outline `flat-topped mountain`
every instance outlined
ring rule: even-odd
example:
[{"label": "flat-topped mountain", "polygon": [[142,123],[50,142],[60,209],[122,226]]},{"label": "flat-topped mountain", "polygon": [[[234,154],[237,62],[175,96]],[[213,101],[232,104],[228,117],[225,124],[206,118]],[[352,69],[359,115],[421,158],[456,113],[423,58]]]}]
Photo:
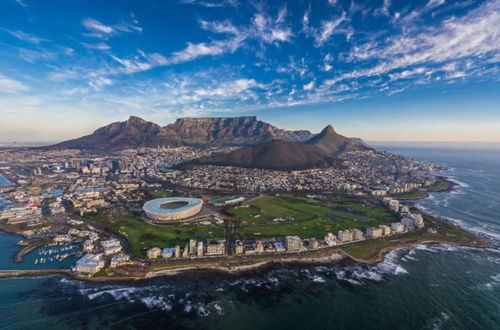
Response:
[{"label": "flat-topped mountain", "polygon": [[47,147],[53,149],[62,149],[66,148],[96,151],[111,151],[131,148],[146,147],[169,146],[243,146],[254,145],[276,139],[287,141],[306,141],[314,135],[308,131],[288,131],[259,120],[254,116],[242,117],[196,118],[182,118],[164,127],[137,117],[132,116],[126,121],[113,123],[98,129],[92,134]]},{"label": "flat-topped mountain", "polygon": [[206,158],[202,158],[194,160],[189,164],[201,165],[235,166],[240,167],[269,169],[280,170],[299,170],[317,167],[336,166],[340,166],[341,162],[338,159],[338,155],[344,152],[370,149],[362,144],[336,133],[334,129],[329,125],[320,133],[304,143],[298,142],[291,142],[274,140],[257,145],[240,148],[227,154],[218,155]]},{"label": "flat-topped mountain", "polygon": [[180,118],[174,123],[165,127],[174,132],[182,139],[183,143],[190,145],[251,145],[266,142],[274,139],[286,141],[295,141],[302,142],[307,140],[312,136],[311,132],[303,130],[299,131],[290,131],[278,128],[268,123],[259,120],[254,116],[246,116],[242,117],[201,118]]}]

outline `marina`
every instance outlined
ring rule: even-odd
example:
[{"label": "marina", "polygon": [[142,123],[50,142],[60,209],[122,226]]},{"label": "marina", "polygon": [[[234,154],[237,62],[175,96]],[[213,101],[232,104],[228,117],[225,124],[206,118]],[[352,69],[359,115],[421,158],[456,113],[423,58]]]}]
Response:
[{"label": "marina", "polygon": [[18,235],[4,232],[0,232],[0,270],[29,270],[52,269],[68,269],[72,267],[76,264],[76,260],[82,255],[80,243],[51,243],[40,246],[24,255],[21,262],[15,262],[14,257],[23,247],[16,244],[21,240],[28,241]]}]

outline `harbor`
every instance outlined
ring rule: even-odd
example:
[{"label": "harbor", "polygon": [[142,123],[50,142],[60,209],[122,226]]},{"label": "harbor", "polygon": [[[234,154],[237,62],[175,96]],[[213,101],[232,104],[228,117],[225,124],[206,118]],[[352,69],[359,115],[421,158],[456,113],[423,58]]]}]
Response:
[{"label": "harbor", "polygon": [[20,246],[17,244],[21,241],[33,244],[36,240],[28,240],[18,235],[4,232],[0,232],[0,270],[14,271],[17,270],[35,270],[58,269],[69,269],[75,265],[77,259],[82,256],[80,243],[53,243],[43,244],[27,252],[16,262],[16,256],[21,251],[30,246]]}]

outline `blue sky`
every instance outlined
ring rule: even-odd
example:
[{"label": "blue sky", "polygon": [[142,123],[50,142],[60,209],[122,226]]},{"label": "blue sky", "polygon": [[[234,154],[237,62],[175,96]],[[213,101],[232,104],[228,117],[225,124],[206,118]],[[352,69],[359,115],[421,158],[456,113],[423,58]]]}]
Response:
[{"label": "blue sky", "polygon": [[421,1],[391,0],[360,1],[324,0],[265,1],[221,0],[63,1],[0,0],[0,141],[54,141],[82,135],[112,121],[123,120],[133,114],[164,125],[179,117],[253,115],[284,128],[318,131],[329,122],[343,134],[375,141],[500,141],[500,0],[425,0]]}]

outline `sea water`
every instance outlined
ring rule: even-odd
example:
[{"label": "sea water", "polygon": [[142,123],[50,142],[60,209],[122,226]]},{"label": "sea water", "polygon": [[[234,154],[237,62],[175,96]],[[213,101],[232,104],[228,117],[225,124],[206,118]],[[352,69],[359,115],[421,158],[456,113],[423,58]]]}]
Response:
[{"label": "sea water", "polygon": [[191,272],[172,277],[157,278],[138,283],[86,283],[59,276],[27,277],[0,279],[0,329],[37,328],[68,329],[137,328],[160,329],[322,329],[500,329],[500,152],[487,150],[449,150],[445,149],[394,148],[389,151],[446,166],[451,169],[443,174],[458,184],[452,192],[431,194],[430,198],[415,203],[428,212],[447,217],[458,224],[491,239],[492,247],[487,249],[462,248],[444,244],[420,246],[393,251],[378,265],[364,266],[349,262],[328,266],[297,268],[278,267],[238,278],[209,272]]},{"label": "sea water", "polygon": [[7,186],[11,184],[11,182],[4,176],[0,173],[0,186]]}]

